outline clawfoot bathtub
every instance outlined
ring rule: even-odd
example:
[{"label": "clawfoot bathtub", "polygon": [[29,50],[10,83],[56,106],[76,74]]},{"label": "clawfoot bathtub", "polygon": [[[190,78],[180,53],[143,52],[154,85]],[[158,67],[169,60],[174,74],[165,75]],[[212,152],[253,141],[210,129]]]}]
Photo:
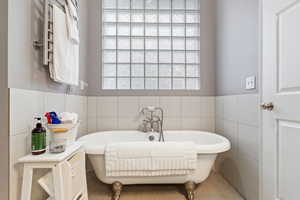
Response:
[{"label": "clawfoot bathtub", "polygon": [[[165,131],[164,133],[166,141],[176,141],[180,142],[187,141],[192,141],[196,144],[197,152],[197,169],[192,173],[188,175],[179,175],[158,177],[110,177],[106,176],[104,154],[106,144],[120,142],[149,141],[150,134],[137,131],[106,131],[104,132],[99,132],[87,135],[79,139],[83,144],[89,159],[90,159],[93,168],[98,179],[107,184],[113,184],[114,200],[118,200],[122,189],[122,185],[137,184],[185,184],[188,200],[193,200],[194,196],[193,192],[196,184],[203,182],[209,175],[215,161],[217,154],[223,152],[230,150],[230,142],[222,136],[213,133],[198,131]],[[158,135],[154,135],[158,140]],[[152,138],[153,134],[151,134]]]}]

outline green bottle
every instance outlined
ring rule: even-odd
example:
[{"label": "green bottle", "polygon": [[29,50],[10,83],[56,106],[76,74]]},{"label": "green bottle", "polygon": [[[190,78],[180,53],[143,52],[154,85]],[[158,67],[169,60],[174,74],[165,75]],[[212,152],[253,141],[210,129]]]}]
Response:
[{"label": "green bottle", "polygon": [[32,149],[32,155],[38,155],[42,154],[46,152],[46,129],[42,126],[41,119],[42,118],[35,118],[37,121],[36,127],[32,130],[32,141],[31,145]]}]

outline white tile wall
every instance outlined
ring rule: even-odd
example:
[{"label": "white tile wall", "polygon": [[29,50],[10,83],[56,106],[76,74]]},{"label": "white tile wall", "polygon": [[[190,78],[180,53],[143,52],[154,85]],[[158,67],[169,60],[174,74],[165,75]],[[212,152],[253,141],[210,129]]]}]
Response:
[{"label": "white tile wall", "polygon": [[44,107],[43,106],[45,101],[43,95],[40,94],[34,91],[17,90],[13,89],[11,90],[10,91],[10,99],[11,97],[10,104],[10,134],[12,135],[16,135],[22,133],[27,132],[31,129],[32,125],[33,117],[40,115],[44,111]]},{"label": "white tile wall", "polygon": [[88,106],[89,104],[88,109],[88,117],[91,118],[96,117],[97,115],[97,98],[95,97],[91,97],[89,98],[88,99]]},{"label": "white tile wall", "polygon": [[185,118],[196,118],[201,116],[201,109],[200,111],[201,105],[201,97],[182,97],[182,105],[181,109],[182,111],[182,117]]},{"label": "white tile wall", "polygon": [[[17,163],[18,158],[30,153],[30,133],[35,123],[33,117],[42,116],[45,112],[52,111],[62,112],[65,111],[75,112],[79,114],[81,124],[79,132],[79,136],[86,134],[88,125],[87,120],[87,113],[92,114],[92,111],[87,111],[88,98],[83,96],[67,95],[25,90],[17,89],[10,89],[10,163],[11,169],[10,176],[10,193],[11,197],[10,200],[20,200],[20,188],[22,177],[22,168]],[[34,184],[35,195],[31,199],[43,199],[41,195],[44,195],[38,186]],[[91,99],[89,99],[91,106],[92,104]]]},{"label": "white tile wall", "polygon": [[128,118],[132,119],[136,118],[139,112],[139,99],[134,97],[118,97],[118,107],[117,105],[118,111],[118,116],[121,118]]},{"label": "white tile wall", "polygon": [[164,113],[166,118],[180,118],[179,113],[182,113],[182,106],[180,106],[181,104],[182,99],[179,97],[161,97],[158,105],[160,106],[164,109]]},{"label": "white tile wall", "polygon": [[73,112],[78,113],[80,122],[80,126],[79,130],[78,137],[85,135],[87,132],[87,125],[88,127],[87,118],[87,97],[83,96],[67,95],[65,97],[65,106],[64,110],[68,112]]},{"label": "white tile wall", "polygon": [[160,98],[157,96],[148,96],[142,97],[144,96],[140,97],[139,98],[139,106],[141,107],[145,107],[149,105],[158,106],[159,106],[160,102]]},{"label": "white tile wall", "polygon": [[[116,97],[98,97],[97,100],[97,117],[116,117],[118,113],[118,98]],[[94,108],[92,108],[87,109],[90,110]],[[89,96],[88,98],[90,98]]]},{"label": "white tile wall", "polygon": [[221,96],[216,97],[216,132],[226,137],[231,141],[232,147],[231,151],[219,156],[217,163],[217,167],[226,179],[248,200],[257,200],[259,191],[259,157],[258,155],[260,147],[259,122],[259,96],[256,94],[249,94],[247,95]]},{"label": "white tile wall", "polygon": [[89,132],[109,130],[120,130],[137,129],[139,124],[139,111],[144,107],[153,105],[162,107],[164,110],[164,128],[167,130],[172,130],[191,129],[213,131],[215,130],[215,97],[204,97],[162,96],[146,97],[148,96],[141,96],[119,97],[116,96],[112,97],[88,97],[88,128]]}]

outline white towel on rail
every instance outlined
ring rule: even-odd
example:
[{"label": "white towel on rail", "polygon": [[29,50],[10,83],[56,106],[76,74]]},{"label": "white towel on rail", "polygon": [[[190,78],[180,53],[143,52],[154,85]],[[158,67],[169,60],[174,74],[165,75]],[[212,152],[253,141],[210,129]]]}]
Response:
[{"label": "white towel on rail", "polygon": [[51,75],[53,79],[57,82],[63,83],[71,85],[79,85],[79,45],[74,43],[69,39],[67,31],[66,15],[61,9],[54,5],[53,6],[53,64],[51,65],[52,69],[50,69]]},{"label": "white towel on rail", "polygon": [[182,175],[186,175],[192,173],[196,169],[197,161],[196,145],[192,142],[128,142],[126,143],[119,143],[107,144],[105,152],[105,157],[106,175],[114,177],[125,176],[159,176]]},{"label": "white towel on rail", "polygon": [[68,32],[69,39],[73,41],[75,44],[79,44],[80,40],[79,36],[78,19],[79,19],[78,16],[77,10],[72,1],[73,0],[67,0],[67,5],[65,9],[66,11],[67,24]]},{"label": "white towel on rail", "polygon": [[75,0],[67,0],[67,2],[68,8],[72,17],[76,20],[77,20],[79,19],[77,9],[75,5],[75,1],[74,3]]}]

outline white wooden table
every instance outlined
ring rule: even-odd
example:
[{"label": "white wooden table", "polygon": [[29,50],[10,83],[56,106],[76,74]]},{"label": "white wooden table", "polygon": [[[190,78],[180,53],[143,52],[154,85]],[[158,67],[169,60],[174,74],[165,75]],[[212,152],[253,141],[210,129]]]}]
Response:
[{"label": "white wooden table", "polygon": [[80,151],[84,151],[81,143],[77,142],[72,145],[67,147],[65,152],[57,154],[53,154],[49,152],[47,152],[41,155],[28,155],[19,159],[19,163],[24,163],[23,179],[21,196],[21,200],[30,200],[31,198],[32,183],[33,171],[35,169],[51,169],[53,174],[54,194],[55,200],[64,200],[65,195],[64,192],[65,192],[63,182],[63,175],[61,169],[58,164],[68,159]]}]

